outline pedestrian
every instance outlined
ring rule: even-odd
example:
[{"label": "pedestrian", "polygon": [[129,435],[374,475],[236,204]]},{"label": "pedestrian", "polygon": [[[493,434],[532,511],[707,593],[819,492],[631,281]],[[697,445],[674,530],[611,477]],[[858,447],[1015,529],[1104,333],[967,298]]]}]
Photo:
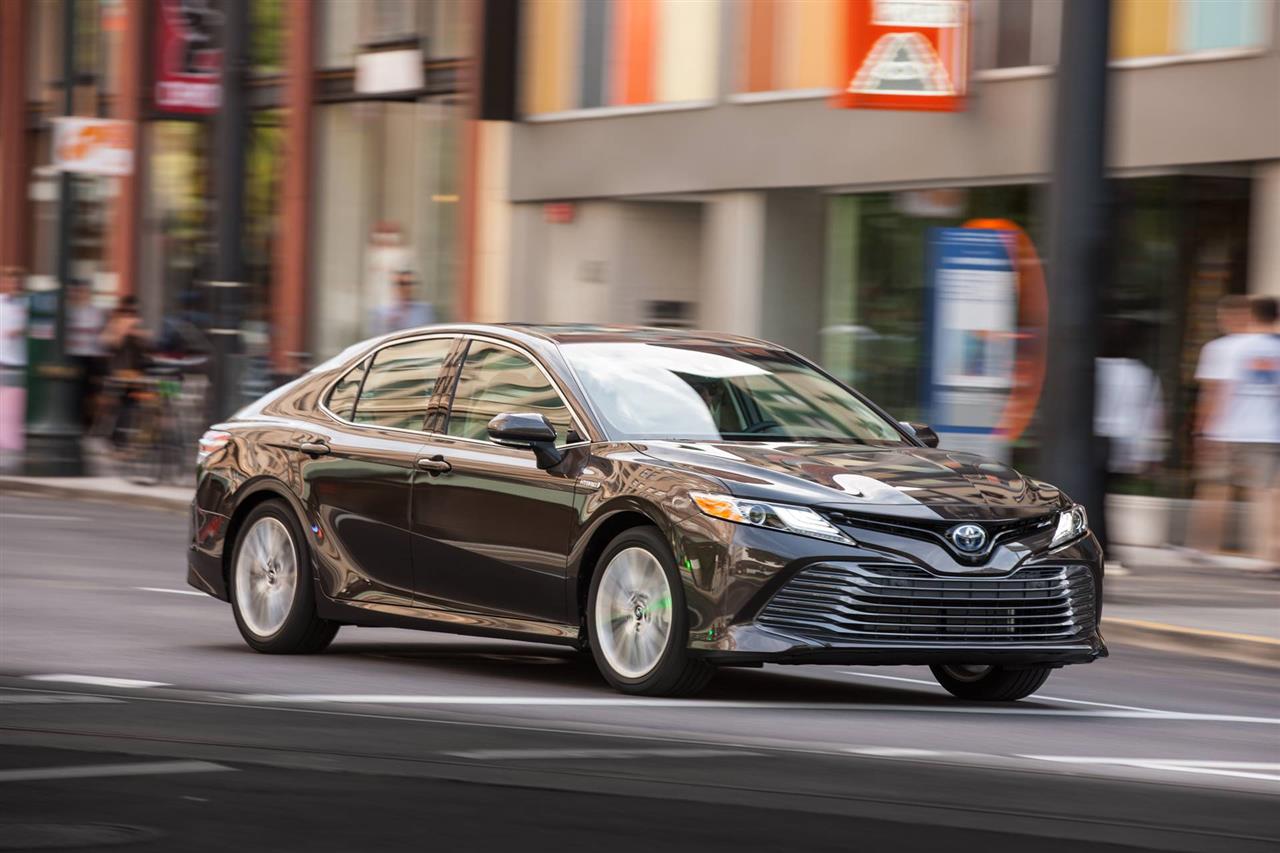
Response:
[{"label": "pedestrian", "polygon": [[1217,313],[1218,328],[1224,333],[1202,347],[1195,378],[1199,384],[1193,430],[1195,478],[1194,504],[1187,544],[1201,553],[1219,551],[1223,543],[1226,512],[1229,501],[1233,498],[1225,412],[1230,378],[1235,360],[1232,353],[1247,335],[1250,324],[1249,298],[1241,295],[1228,295],[1219,301]]},{"label": "pedestrian", "polygon": [[118,449],[123,443],[125,431],[135,426],[132,422],[137,406],[136,394],[144,383],[144,374],[152,348],[152,337],[141,324],[136,296],[126,295],[119,302],[107,321],[100,340],[107,353],[108,369],[107,382],[113,390],[112,410],[107,425],[106,434]]},{"label": "pedestrian", "polygon": [[83,424],[87,429],[93,422],[100,393],[101,382],[105,372],[105,349],[101,340],[106,322],[106,312],[94,303],[92,290],[88,283],[82,280],[73,280],[68,290],[66,352],[70,361],[78,368],[80,388],[79,398]]},{"label": "pedestrian", "polygon": [[[1130,323],[1118,323],[1111,328],[1104,345],[1105,356],[1097,359],[1095,374],[1096,396],[1094,433],[1104,444],[1106,494],[1113,493],[1123,479],[1149,474],[1163,459],[1165,451],[1165,407],[1161,384],[1154,371],[1137,356],[1140,337]],[[1094,530],[1105,551],[1109,546],[1106,508],[1095,522]]]},{"label": "pedestrian", "polygon": [[8,268],[0,273],[0,451],[22,451],[26,397],[26,375],[27,353],[26,344],[28,309],[26,296],[22,291],[20,271]]},{"label": "pedestrian", "polygon": [[375,309],[370,319],[370,335],[380,335],[404,329],[427,325],[435,323],[435,313],[432,304],[417,299],[415,294],[416,280],[412,272],[408,270],[400,270],[394,276],[394,297],[391,303]]},{"label": "pedestrian", "polygon": [[1232,483],[1243,490],[1247,502],[1248,518],[1245,542],[1251,553],[1280,567],[1280,464],[1280,336],[1277,332],[1277,318],[1280,308],[1275,298],[1259,297],[1250,302],[1250,324],[1247,332],[1231,352],[1232,360],[1227,375],[1220,431],[1229,445],[1229,465]]}]

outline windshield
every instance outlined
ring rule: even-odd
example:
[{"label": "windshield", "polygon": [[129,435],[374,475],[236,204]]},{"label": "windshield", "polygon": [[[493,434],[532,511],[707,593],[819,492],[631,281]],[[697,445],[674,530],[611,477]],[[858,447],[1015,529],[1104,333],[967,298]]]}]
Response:
[{"label": "windshield", "polygon": [[734,441],[837,441],[873,445],[902,445],[908,443],[889,421],[877,414],[858,397],[786,351],[741,345],[610,343],[569,343],[561,347],[609,435],[617,440],[648,439]]}]

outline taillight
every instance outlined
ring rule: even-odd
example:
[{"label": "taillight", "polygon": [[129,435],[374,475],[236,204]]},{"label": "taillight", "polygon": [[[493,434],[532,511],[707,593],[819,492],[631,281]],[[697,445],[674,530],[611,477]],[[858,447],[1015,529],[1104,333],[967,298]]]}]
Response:
[{"label": "taillight", "polygon": [[205,432],[199,441],[197,463],[202,463],[212,454],[226,447],[231,439],[231,434],[224,431],[210,430]]}]

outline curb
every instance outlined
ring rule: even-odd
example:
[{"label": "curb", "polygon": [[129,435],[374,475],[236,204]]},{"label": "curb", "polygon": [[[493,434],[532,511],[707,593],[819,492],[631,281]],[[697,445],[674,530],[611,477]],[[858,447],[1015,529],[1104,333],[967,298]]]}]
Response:
[{"label": "curb", "polygon": [[1148,648],[1280,669],[1280,639],[1261,636],[1193,628],[1135,619],[1108,619],[1104,614],[1102,628],[1107,640]]},{"label": "curb", "polygon": [[0,495],[34,495],[44,497],[77,500],[86,500],[143,507],[152,509],[186,511],[190,505],[191,495],[182,496],[145,491],[146,486],[114,489],[78,482],[73,477],[64,482],[52,479],[0,476]]}]

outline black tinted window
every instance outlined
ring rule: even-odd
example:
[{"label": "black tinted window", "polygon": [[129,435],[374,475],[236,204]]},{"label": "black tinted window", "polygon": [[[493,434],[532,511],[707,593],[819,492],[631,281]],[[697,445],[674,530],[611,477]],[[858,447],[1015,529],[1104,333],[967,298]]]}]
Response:
[{"label": "black tinted window", "polygon": [[572,423],[571,416],[556,390],[541,371],[526,357],[507,347],[476,341],[470,345],[459,379],[447,429],[449,435],[487,441],[487,425],[494,416],[506,412],[536,412],[546,416],[557,431],[556,443],[562,445],[567,442]]},{"label": "black tinted window", "polygon": [[353,419],[357,423],[416,430],[422,429],[428,403],[445,360],[454,342],[450,339],[429,339],[388,346],[376,353],[360,394]]},{"label": "black tinted window", "polygon": [[350,420],[354,405],[367,364],[366,359],[347,372],[334,386],[330,393],[326,404],[332,412],[342,418]]}]

